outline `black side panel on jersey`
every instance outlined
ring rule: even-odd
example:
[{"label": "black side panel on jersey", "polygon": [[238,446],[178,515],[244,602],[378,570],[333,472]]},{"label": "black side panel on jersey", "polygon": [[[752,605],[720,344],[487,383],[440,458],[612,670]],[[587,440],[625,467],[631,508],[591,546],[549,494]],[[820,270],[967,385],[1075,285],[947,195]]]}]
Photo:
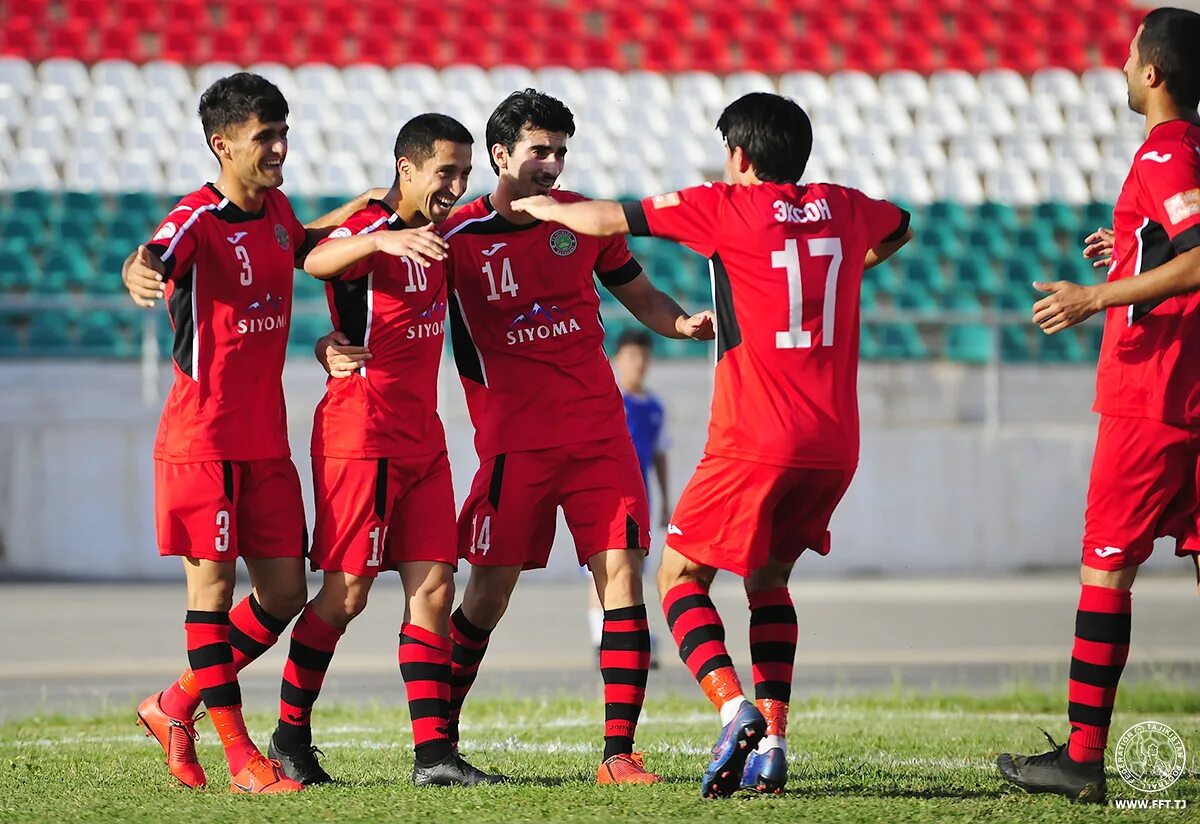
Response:
[{"label": "black side panel on jersey", "polygon": [[718,254],[714,254],[710,260],[714,285],[714,307],[717,317],[717,357],[718,361],[728,351],[741,344],[742,338],[735,311],[731,284],[723,262]]},{"label": "black side panel on jersey", "polygon": [[[1149,271],[1170,261],[1177,256],[1171,240],[1161,224],[1149,221],[1140,232],[1140,256],[1137,274]],[[1162,302],[1157,301],[1151,303],[1137,304],[1132,307],[1132,319],[1135,323],[1148,314]]]},{"label": "black side panel on jersey", "polygon": [[367,319],[367,308],[368,286],[370,275],[350,281],[334,280],[328,281],[333,293],[335,308],[338,314],[341,330],[348,338],[352,346],[364,346]]},{"label": "black side panel on jersey", "polygon": [[452,348],[457,368],[462,377],[486,386],[486,381],[479,355],[467,326],[456,295],[451,292],[448,298],[448,311],[450,326]]},{"label": "black side panel on jersey", "polygon": [[195,319],[193,315],[192,297],[195,266],[175,280],[174,289],[170,298],[168,307],[175,333],[172,354],[175,362],[183,373],[191,375],[193,370],[193,340],[195,332]]}]

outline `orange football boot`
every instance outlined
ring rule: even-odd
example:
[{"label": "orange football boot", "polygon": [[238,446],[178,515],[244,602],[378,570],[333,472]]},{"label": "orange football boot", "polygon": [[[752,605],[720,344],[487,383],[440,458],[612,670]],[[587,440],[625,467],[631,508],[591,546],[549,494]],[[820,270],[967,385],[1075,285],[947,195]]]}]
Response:
[{"label": "orange football boot", "polygon": [[303,785],[285,776],[282,772],[279,761],[269,760],[260,753],[252,757],[238,774],[232,778],[230,788],[232,793],[282,793],[299,791],[304,789]]},{"label": "orange football boot", "polygon": [[203,769],[196,756],[195,741],[198,737],[194,724],[202,715],[186,720],[172,718],[163,712],[159,703],[162,691],[146,698],[137,708],[138,725],[145,727],[147,737],[154,737],[162,747],[170,774],[186,787],[193,788],[205,788],[206,777]]},{"label": "orange football boot", "polygon": [[647,784],[661,782],[661,777],[647,770],[644,766],[642,753],[636,753],[629,754],[619,754],[612,756],[601,764],[597,773],[597,780],[600,785],[615,784]]}]

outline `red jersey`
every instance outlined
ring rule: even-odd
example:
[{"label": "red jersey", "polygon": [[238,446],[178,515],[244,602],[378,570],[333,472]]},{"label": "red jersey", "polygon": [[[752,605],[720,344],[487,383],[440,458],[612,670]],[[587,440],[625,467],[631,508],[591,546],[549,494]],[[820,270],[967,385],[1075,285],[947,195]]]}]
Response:
[{"label": "red jersey", "polygon": [[836,469],[856,466],[859,450],[857,383],[861,283],[866,252],[886,239],[898,239],[907,229],[909,215],[889,202],[871,199],[857,190],[821,183],[805,185],[767,183],[743,187],[712,183],[643,200],[625,207],[632,233],[674,239],[710,259],[717,324],[717,365],[706,453],[777,465]]},{"label": "red jersey", "polygon": [[[442,263],[434,260],[427,269],[407,258],[374,252],[325,284],[334,328],[343,332],[354,346],[367,346],[374,357],[350,378],[327,380],[327,392],[316,409],[312,441],[313,456],[362,459],[414,456],[445,452],[445,434],[437,412],[437,376],[443,344],[446,309],[446,282]],[[408,229],[388,204],[374,200],[331,233],[327,240],[380,231]]]},{"label": "red jersey", "polygon": [[286,196],[278,190],[268,190],[260,213],[245,213],[210,184],[184,197],[161,223],[148,245],[166,264],[165,298],[174,331],[173,358],[175,378],[162,414],[153,455],[158,459],[178,463],[218,460],[262,460],[289,456],[282,377],[291,312],[295,254],[305,243],[307,232],[294,213]]},{"label": "red jersey", "polygon": [[[1108,309],[1097,373],[1097,396],[1094,410],[1107,415],[1148,418],[1174,424],[1200,425],[1200,325],[1200,291],[1151,304]],[[1200,245],[1200,126],[1183,121],[1169,121],[1154,128],[1138,152],[1113,211],[1114,246],[1108,281],[1134,277]]]},{"label": "red jersey", "polygon": [[[441,233],[450,243],[448,262],[451,285],[449,313],[452,344],[476,435],[476,448],[481,462],[501,453],[542,449],[578,442],[627,435],[622,399],[603,348],[604,331],[593,273],[607,286],[624,285],[642,273],[623,238],[600,239],[579,235],[557,223],[512,224],[495,211],[486,196],[464,206],[442,225]],[[582,195],[556,190],[551,195],[564,202],[583,201]]]}]

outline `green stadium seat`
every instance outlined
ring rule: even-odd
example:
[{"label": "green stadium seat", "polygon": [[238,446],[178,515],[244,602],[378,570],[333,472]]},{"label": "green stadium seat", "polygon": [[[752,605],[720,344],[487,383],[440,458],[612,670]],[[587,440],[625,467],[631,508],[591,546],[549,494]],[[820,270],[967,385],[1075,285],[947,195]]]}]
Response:
[{"label": "green stadium seat", "polygon": [[863,310],[868,311],[875,309],[878,305],[877,289],[874,284],[865,281],[860,288],[860,305]]},{"label": "green stadium seat", "polygon": [[321,281],[299,270],[295,275],[294,284],[294,301],[324,301],[326,297],[326,285]]},{"label": "green stadium seat", "polygon": [[977,314],[982,314],[983,308],[980,298],[980,292],[965,290],[954,290],[943,295],[939,302],[940,308],[956,313]]},{"label": "green stadium seat", "polygon": [[138,331],[129,314],[104,311],[89,312],[81,324],[79,343],[86,356],[122,358],[132,358],[137,356],[140,348],[138,341]]},{"label": "green stadium seat", "polygon": [[1066,329],[1055,334],[1042,337],[1039,360],[1046,363],[1086,363],[1091,356],[1090,346],[1086,347],[1082,344],[1075,329]]},{"label": "green stadium seat", "polygon": [[905,311],[929,313],[936,313],[940,308],[936,293],[931,292],[919,284],[905,284],[907,285],[892,297],[892,304],[898,309]]},{"label": "green stadium seat", "polygon": [[157,225],[170,207],[156,194],[145,192],[124,192],[116,196],[115,205],[116,214],[122,215],[134,220],[152,225]]},{"label": "green stadium seat", "polygon": [[901,289],[901,282],[895,262],[887,261],[864,272],[863,283],[865,287],[869,287],[877,294],[892,295]]},{"label": "green stadium seat", "polygon": [[966,208],[961,203],[945,201],[936,201],[928,205],[925,214],[925,220],[920,232],[932,230],[936,227],[942,227],[954,232],[961,232],[966,230],[972,219]]},{"label": "green stadium seat", "polygon": [[341,207],[347,202],[348,198],[342,195],[325,195],[314,199],[313,203],[316,207],[316,213],[313,217],[318,217]]},{"label": "green stadium seat", "polygon": [[29,243],[25,239],[15,238],[0,238],[0,291],[16,291],[28,289],[32,283],[37,267],[31,256]]},{"label": "green stadium seat", "polygon": [[926,359],[929,353],[915,326],[909,323],[897,322],[873,323],[871,331],[879,343],[878,358],[887,360],[910,359]]},{"label": "green stadium seat", "polygon": [[994,350],[992,331],[985,325],[950,325],[946,331],[946,356],[951,360],[969,363],[986,363],[992,359]]},{"label": "green stadium seat", "polygon": [[54,200],[50,192],[43,190],[20,190],[12,193],[9,198],[7,210],[37,215],[48,216],[54,211]]},{"label": "green stadium seat", "polygon": [[1000,293],[1003,289],[1003,282],[997,271],[996,267],[991,260],[985,257],[969,257],[959,262],[955,269],[955,280],[958,287],[968,289],[978,294],[991,296]]},{"label": "green stadium seat", "polygon": [[126,292],[121,279],[121,271],[124,261],[133,249],[122,241],[105,243],[98,256],[93,278],[89,285],[89,291],[99,294],[122,294]]},{"label": "green stadium seat", "polygon": [[81,192],[69,191],[61,194],[57,205],[52,211],[57,214],[68,212],[93,214],[100,215],[106,210],[102,194],[91,192]]},{"label": "green stadium seat", "polygon": [[93,278],[93,270],[82,249],[72,243],[60,243],[48,251],[43,255],[39,273],[32,284],[37,292],[48,294],[61,292],[71,288],[81,289]]},{"label": "green stadium seat", "polygon": [[1037,299],[1036,294],[1031,287],[1026,288],[1018,284],[1013,284],[996,294],[993,298],[991,304],[994,309],[1005,312],[1019,312],[1023,314],[1028,314],[1032,305]]},{"label": "green stadium seat", "polygon": [[901,290],[911,290],[916,288],[934,295],[944,292],[946,288],[946,283],[937,260],[926,256],[919,256],[908,259],[902,259],[898,264],[901,269]]},{"label": "green stadium seat", "polygon": [[52,355],[59,356],[69,354],[73,349],[72,336],[74,332],[73,326],[76,317],[74,313],[56,310],[52,311],[40,311],[33,315],[29,328],[29,348],[32,355]]},{"label": "green stadium seat", "polygon": [[288,344],[290,350],[297,354],[311,356],[315,342],[330,331],[332,327],[330,319],[327,314],[305,312],[292,315]]},{"label": "green stadium seat", "polygon": [[1098,228],[1103,227],[1111,228],[1113,221],[1113,204],[1097,202],[1093,202],[1084,206],[1081,215],[1081,222],[1083,229],[1083,233],[1085,237],[1090,234]]},{"label": "green stadium seat", "polygon": [[862,324],[860,328],[860,358],[864,360],[878,360],[881,356],[881,350],[875,336],[872,332],[868,324]]},{"label": "green stadium seat", "polygon": [[1002,360],[1009,362],[1028,362],[1033,360],[1031,337],[1035,333],[1040,335],[1031,324],[1005,324],[1000,327],[1000,344]]},{"label": "green stadium seat", "polygon": [[977,227],[966,235],[966,247],[963,252],[963,260],[970,260],[982,258],[989,261],[1008,260],[1018,251],[1014,249],[1012,232],[995,230],[984,227]]},{"label": "green stadium seat", "polygon": [[3,225],[0,225],[0,238],[7,240],[22,240],[32,247],[37,247],[45,245],[49,239],[44,220],[44,215],[11,211],[6,215]]},{"label": "green stadium seat", "polygon": [[66,211],[57,214],[50,224],[48,231],[52,243],[59,243],[64,241],[85,242],[91,242],[104,236],[101,226],[100,216],[93,213],[80,211]]},{"label": "green stadium seat", "polygon": [[1080,214],[1078,210],[1070,205],[1065,203],[1049,201],[1038,204],[1033,208],[1031,215],[1031,225],[1047,228],[1057,234],[1069,234],[1073,236],[1078,230],[1080,222]]},{"label": "green stadium seat", "polygon": [[1057,259],[1059,252],[1059,245],[1050,227],[1038,222],[1017,231],[1013,238],[1015,248],[1019,250],[1026,256],[1030,256],[1045,260],[1052,260]]},{"label": "green stadium seat", "polygon": [[981,204],[976,208],[975,230],[1003,236],[1015,233],[1020,227],[1020,219],[1015,209],[1007,204],[988,201]]},{"label": "green stadium seat", "polygon": [[28,321],[26,316],[13,312],[0,312],[0,358],[14,357],[24,353],[25,348],[22,338],[22,328],[27,326]]},{"label": "green stadium seat", "polygon": [[924,250],[932,251],[941,258],[958,258],[964,253],[963,240],[964,228],[956,228],[947,224],[939,224],[935,223],[922,230],[917,237],[915,246]]}]

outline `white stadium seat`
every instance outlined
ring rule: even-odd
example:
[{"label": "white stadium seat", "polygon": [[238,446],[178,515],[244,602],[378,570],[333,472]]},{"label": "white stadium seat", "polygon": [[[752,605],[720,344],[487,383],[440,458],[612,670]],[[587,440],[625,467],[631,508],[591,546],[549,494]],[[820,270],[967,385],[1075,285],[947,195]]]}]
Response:
[{"label": "white stadium seat", "polygon": [[953,160],[945,167],[931,176],[934,193],[937,200],[951,201],[969,205],[977,204],[984,201],[985,197],[978,173],[973,166],[966,162]]},{"label": "white stadium seat", "polygon": [[1105,101],[1111,106],[1119,105],[1124,106],[1127,102],[1127,81],[1123,71],[1114,67],[1096,67],[1086,70],[1081,77],[1081,83],[1085,98],[1094,103],[1098,101]]},{"label": "white stadium seat", "polygon": [[261,75],[278,87],[284,96],[289,102],[297,97],[298,88],[293,77],[292,70],[284,64],[272,63],[258,63],[247,67],[247,71]]},{"label": "white stadium seat", "polygon": [[1053,166],[1071,165],[1085,173],[1091,173],[1101,166],[1102,161],[1097,144],[1091,137],[1077,136],[1069,136],[1052,139],[1049,143],[1049,150]]},{"label": "white stadium seat", "polygon": [[421,95],[428,102],[437,101],[444,92],[437,72],[432,67],[414,64],[405,64],[394,68],[391,72],[393,83],[397,93],[402,95],[415,94]]},{"label": "white stadium seat", "polygon": [[146,89],[161,89],[166,91],[176,100],[189,100],[193,106],[199,101],[186,69],[181,65],[165,61],[150,61],[141,67],[141,76]]},{"label": "white stadium seat", "polygon": [[194,78],[194,97],[198,103],[199,98],[213,83],[222,78],[241,71],[241,67],[234,64],[222,62],[203,64],[196,70]]},{"label": "white stadium seat", "polygon": [[119,155],[115,169],[115,191],[139,191],[148,190],[157,191],[162,189],[164,184],[163,166],[159,159],[146,151],[126,151]]},{"label": "white stadium seat", "polygon": [[115,169],[106,159],[76,154],[67,160],[64,169],[64,184],[67,189],[74,191],[98,191],[103,192],[116,190],[118,181]]},{"label": "white stadium seat", "polygon": [[98,86],[81,103],[81,114],[84,120],[101,119],[117,125],[123,125],[132,121],[133,115],[125,94],[116,87],[110,86]]},{"label": "white stadium seat", "polygon": [[929,141],[917,135],[904,135],[895,139],[895,151],[900,163],[914,166],[927,174],[934,170],[943,168],[947,162],[947,155],[941,141]]},{"label": "white stadium seat", "polygon": [[452,65],[441,71],[441,79],[443,87],[450,93],[457,93],[472,97],[480,107],[488,106],[494,107],[497,102],[490,75],[482,67],[466,65]]},{"label": "white stadium seat", "polygon": [[1041,198],[1034,178],[1028,169],[1015,164],[1007,164],[999,169],[984,174],[984,189],[988,200],[1024,207],[1036,204]]},{"label": "white stadium seat", "polygon": [[293,69],[293,80],[302,97],[314,97],[320,100],[338,99],[346,94],[346,87],[343,81],[343,73],[333,66],[316,63],[305,63]]},{"label": "white stadium seat", "polygon": [[511,65],[502,65],[494,68],[489,71],[496,96],[492,109],[505,97],[512,92],[536,86],[537,80],[533,72],[524,67]]},{"label": "white stadium seat", "polygon": [[343,83],[348,93],[358,93],[380,100],[387,100],[395,95],[395,88],[390,74],[383,68],[379,66],[363,64],[355,64],[341,71]]},{"label": "white stadium seat", "polygon": [[1029,134],[1023,134],[1002,139],[999,143],[1001,153],[1005,166],[1022,166],[1032,171],[1039,172],[1048,169],[1053,163],[1045,141]]},{"label": "white stadium seat", "polygon": [[[550,67],[539,70],[536,74],[536,87],[557,98],[566,104],[570,108],[576,107],[586,96],[586,90],[580,78],[573,69],[558,67]],[[492,109],[500,101],[493,102]]]},{"label": "white stadium seat", "polygon": [[929,86],[924,76],[913,71],[899,70],[886,73],[879,80],[879,87],[882,99],[886,102],[890,100],[898,102],[911,110],[915,108],[921,108],[928,105],[930,98]]},{"label": "white stadium seat", "polygon": [[1076,167],[1062,163],[1044,172],[1039,176],[1040,190],[1040,199],[1079,205],[1086,204],[1092,199],[1088,183],[1083,173]]},{"label": "white stadium seat", "polygon": [[718,77],[708,72],[691,71],[678,74],[673,80],[674,100],[679,101],[686,101],[687,105],[694,107],[705,113],[706,117],[712,117],[733,99],[728,96],[723,85]]},{"label": "white stadium seat", "polygon": [[903,202],[918,204],[926,204],[934,199],[934,191],[927,177],[918,171],[908,167],[899,167],[891,170],[885,177],[886,192],[891,197]]},{"label": "white stadium seat", "polygon": [[62,183],[49,154],[43,149],[35,147],[23,149],[18,160],[9,164],[9,184],[14,190],[33,189],[55,189],[61,187]]},{"label": "white stadium seat", "polygon": [[62,58],[52,58],[42,62],[39,66],[37,72],[39,83],[43,88],[50,86],[58,86],[64,88],[72,95],[78,97],[86,93],[91,85],[91,79],[87,69],[83,63],[72,59]]},{"label": "white stadium seat", "polygon": [[136,64],[123,60],[102,60],[92,66],[90,74],[93,88],[112,87],[121,91],[127,98],[143,93],[145,85],[141,72]]},{"label": "white stadium seat", "polygon": [[6,123],[10,125],[16,125],[25,120],[27,116],[23,96],[14,89],[4,85],[0,85],[0,123]]},{"label": "white stadium seat", "polygon": [[1030,82],[1031,90],[1034,96],[1045,98],[1056,102],[1060,106],[1066,106],[1086,99],[1081,85],[1079,76],[1066,68],[1046,68],[1035,72]]},{"label": "white stadium seat", "polygon": [[36,87],[38,82],[36,74],[30,63],[22,59],[9,57],[0,57],[0,89],[8,89],[18,96],[26,96],[32,93]]},{"label": "white stadium seat", "polygon": [[626,75],[626,84],[631,96],[631,104],[643,109],[657,107],[664,107],[670,103],[672,95],[669,83],[664,76],[652,72],[642,71],[633,71]]},{"label": "white stadium seat", "polygon": [[869,109],[878,105],[881,100],[877,83],[871,75],[857,71],[843,71],[833,74],[829,79],[829,87],[831,94],[839,103],[843,101],[851,101],[861,109]]},{"label": "white stadium seat", "polygon": [[779,93],[794,100],[811,114],[812,109],[829,105],[831,101],[831,94],[825,78],[821,74],[806,72],[793,72],[782,75],[779,82]]},{"label": "white stadium seat", "polygon": [[989,171],[1001,167],[1004,162],[996,142],[993,138],[981,135],[957,138],[949,142],[949,161],[953,164],[969,166],[979,172]]},{"label": "white stadium seat", "polygon": [[[612,69],[598,68],[583,70],[580,75],[588,100],[611,106],[626,106],[630,104],[630,97],[622,75]],[[494,106],[500,100],[497,94]]]},{"label": "white stadium seat", "polygon": [[993,69],[980,73],[978,85],[982,101],[1000,100],[1007,104],[1011,109],[1026,103],[1030,100],[1030,92],[1025,80],[1021,75],[1009,69]]},{"label": "white stadium seat", "polygon": [[759,72],[747,72],[734,73],[727,76],[724,81],[725,99],[719,103],[719,110],[729,103],[749,93],[757,92],[778,93],[777,85],[766,75]]},{"label": "white stadium seat", "polygon": [[33,117],[21,124],[17,130],[17,143],[22,155],[26,155],[31,149],[43,151],[54,163],[61,163],[71,152],[69,146],[69,132],[63,128],[59,120],[51,117]]},{"label": "white stadium seat", "polygon": [[969,73],[958,69],[949,69],[935,72],[930,76],[929,83],[931,100],[948,98],[962,106],[972,106],[980,101],[981,95],[979,85],[975,77]]},{"label": "white stadium seat", "polygon": [[975,131],[994,137],[1012,136],[1018,129],[1017,123],[1007,103],[998,99],[985,99],[969,110],[968,119]]}]

